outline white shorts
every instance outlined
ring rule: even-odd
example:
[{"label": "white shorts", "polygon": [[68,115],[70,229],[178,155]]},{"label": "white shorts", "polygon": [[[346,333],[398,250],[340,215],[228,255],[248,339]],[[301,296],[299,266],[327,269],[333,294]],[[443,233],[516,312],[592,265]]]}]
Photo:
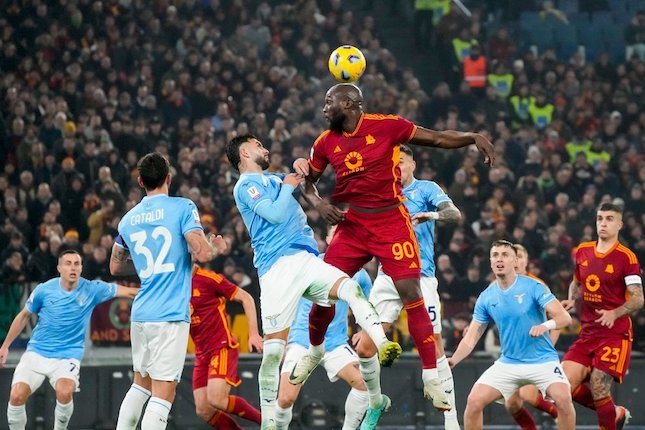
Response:
[{"label": "white shorts", "polygon": [[75,382],[77,393],[80,389],[80,361],[73,358],[65,359],[51,358],[47,358],[33,351],[28,351],[23,354],[13,374],[12,386],[17,383],[24,383],[28,385],[33,394],[41,385],[47,377],[51,385],[55,390],[56,382],[60,379],[69,379]]},{"label": "white shorts", "polygon": [[503,363],[496,361],[493,365],[484,372],[476,382],[476,384],[484,384],[499,390],[506,401],[511,395],[524,385],[536,385],[545,397],[546,391],[549,386],[554,383],[563,383],[569,385],[569,382],[562,369],[560,362],[556,361],[543,363],[531,364],[513,364]]},{"label": "white shorts", "polygon": [[262,328],[265,335],[279,332],[290,327],[295,317],[300,298],[304,297],[318,304],[329,306],[336,301],[329,299],[329,292],[339,278],[350,278],[346,273],[326,263],[321,259],[309,252],[304,251],[296,254],[279,258],[269,270],[259,278],[260,290],[260,302],[262,322]]},{"label": "white shorts", "polygon": [[[348,345],[342,345],[332,350],[325,353],[320,364],[324,368],[327,373],[328,378],[331,382],[335,382],[339,379],[338,374],[341,370],[349,364],[358,363],[359,359],[354,350]],[[296,343],[287,345],[284,361],[281,369],[281,373],[291,373],[299,359],[307,353],[308,349]]]},{"label": "white shorts", "polygon": [[188,322],[131,322],[131,339],[133,363],[133,370],[140,373],[144,377],[150,376],[153,380],[164,381],[180,381],[185,362],[190,326]]},{"label": "white shorts", "polygon": [[[371,291],[369,299],[379,315],[381,322],[386,323],[392,323],[397,320],[403,307],[403,304],[391,278],[387,275],[379,273],[374,282]],[[434,334],[441,334],[442,327],[441,320],[441,304],[437,288],[438,282],[435,277],[421,277],[420,281],[420,285],[425,304],[429,314],[434,330]]]}]

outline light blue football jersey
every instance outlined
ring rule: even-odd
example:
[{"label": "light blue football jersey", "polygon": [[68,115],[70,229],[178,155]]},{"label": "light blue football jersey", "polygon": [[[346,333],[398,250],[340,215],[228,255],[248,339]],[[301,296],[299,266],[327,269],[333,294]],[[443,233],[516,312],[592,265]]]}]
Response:
[{"label": "light blue football jersey", "polygon": [[517,275],[515,282],[506,290],[502,290],[496,282],[492,283],[480,295],[475,305],[473,320],[483,324],[494,321],[498,328],[500,338],[501,350],[500,362],[514,364],[529,364],[555,361],[559,361],[558,355],[549,337],[548,332],[537,338],[532,337],[528,334],[532,326],[540,324],[547,320],[545,312],[546,305],[556,299],[547,286],[542,283],[524,275]]},{"label": "light blue football jersey", "polygon": [[141,290],[133,302],[131,320],[137,322],[189,322],[189,304],[191,293],[192,260],[184,234],[193,230],[202,229],[197,208],[191,200],[177,197],[170,197],[164,194],[144,197],[141,202],[125,214],[118,227],[119,233],[130,252],[137,273],[141,281]]},{"label": "light blue football jersey", "polygon": [[259,215],[258,212],[277,202],[283,188],[282,175],[258,173],[243,173],[234,187],[234,196],[236,204],[249,233],[254,251],[254,258],[253,262],[258,271],[259,276],[264,275],[280,257],[306,251],[318,255],[317,244],[312,230],[307,223],[307,217],[297,200],[291,195],[294,187],[284,186],[285,192],[289,192],[288,196],[279,200],[280,204],[272,210],[275,217],[272,222],[267,217]]},{"label": "light blue football jersey", "polygon": [[[336,303],[335,315],[327,330],[324,340],[325,351],[331,351],[342,345],[347,344],[348,336],[348,316],[349,306],[345,301],[339,300]],[[310,344],[309,337],[309,313],[313,304],[309,299],[301,298],[299,304],[295,320],[291,327],[288,340],[288,343],[295,343],[304,347],[308,348]],[[365,297],[369,297],[372,286],[372,281],[365,269],[362,269],[354,275],[353,279],[360,285]]]},{"label": "light blue football jersey", "polygon": [[[412,216],[420,212],[436,212],[439,204],[445,202],[453,202],[436,183],[432,181],[413,179],[411,183],[403,189],[403,194],[407,199],[404,204]],[[435,277],[434,249],[435,229],[435,220],[429,220],[414,227],[415,232],[419,243],[421,258],[421,275],[425,277]]]},{"label": "light blue football jersey", "polygon": [[61,288],[59,276],[38,285],[31,294],[26,304],[26,308],[29,312],[38,316],[38,320],[27,346],[27,351],[33,351],[47,358],[55,358],[64,359],[73,358],[80,361],[83,357],[85,336],[93,309],[99,304],[114,297],[117,292],[117,285],[108,283],[98,280],[90,281],[84,278],[79,278],[77,289],[69,292]]}]

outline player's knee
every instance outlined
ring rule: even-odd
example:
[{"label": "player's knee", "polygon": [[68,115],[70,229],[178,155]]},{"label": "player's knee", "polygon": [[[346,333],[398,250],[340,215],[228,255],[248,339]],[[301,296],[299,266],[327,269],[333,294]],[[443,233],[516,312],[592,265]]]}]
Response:
[{"label": "player's knee", "polygon": [[510,414],[513,414],[519,411],[523,406],[523,402],[521,397],[520,397],[519,394],[512,396],[508,399],[505,402],[505,407]]},{"label": "player's knee", "polygon": [[56,392],[56,398],[59,403],[63,404],[67,404],[72,401],[73,397],[73,390],[65,389],[58,389]]},{"label": "player's knee", "polygon": [[486,405],[485,399],[480,395],[476,393],[471,392],[468,397],[467,402],[467,408],[471,412],[480,411],[484,409]]},{"label": "player's knee", "polygon": [[422,298],[422,295],[418,279],[404,279],[395,282],[395,285],[401,299],[404,304],[407,303],[418,300],[418,299]]},{"label": "player's knee", "polygon": [[228,406],[229,397],[227,393],[217,392],[209,393],[208,398],[208,402],[210,406],[220,410],[226,410]]},{"label": "player's knee", "polygon": [[205,421],[209,421],[211,417],[213,414],[213,410],[209,406],[200,404],[196,404],[196,415],[198,416]]},{"label": "player's knee", "polygon": [[14,406],[19,406],[24,405],[27,401],[30,394],[29,388],[24,384],[16,384],[11,387],[9,403]]}]

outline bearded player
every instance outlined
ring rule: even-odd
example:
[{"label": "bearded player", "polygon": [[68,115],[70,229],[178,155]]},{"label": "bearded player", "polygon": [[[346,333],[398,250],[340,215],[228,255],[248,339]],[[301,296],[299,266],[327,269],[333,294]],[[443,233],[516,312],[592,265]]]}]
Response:
[{"label": "bearded player", "polygon": [[[323,111],[330,128],[323,132],[314,143],[309,160],[299,159],[294,162],[295,172],[306,177],[306,192],[308,200],[313,204],[328,224],[338,224],[338,230],[325,255],[325,261],[352,276],[367,262],[376,256],[382,264],[384,273],[391,277],[408,315],[408,328],[420,356],[423,368],[424,394],[438,410],[450,410],[452,406],[441,385],[437,369],[436,348],[431,320],[426,309],[420,287],[420,262],[419,248],[409,213],[405,206],[401,187],[400,156],[400,145],[407,143],[449,149],[455,149],[474,144],[484,153],[486,163],[492,164],[494,157],[494,147],[483,135],[453,131],[439,132],[420,127],[405,119],[394,115],[368,114],[363,111],[363,97],[359,88],[351,84],[338,84],[328,90]],[[336,185],[332,198],[333,202],[347,207],[346,211],[319,197],[314,185],[330,163],[336,174]],[[313,306],[310,319],[319,322],[312,330],[324,333],[334,314],[320,306]],[[318,362],[305,355],[292,372],[293,382],[304,379]],[[370,404],[371,408],[380,406]]]},{"label": "bearded player", "polygon": [[596,411],[600,428],[606,430],[621,429],[630,417],[629,411],[620,406],[616,407],[611,396],[612,381],[622,383],[629,365],[633,339],[632,322],[629,315],[643,308],[643,292],[640,263],[634,253],[618,241],[618,234],[623,225],[621,207],[611,203],[602,203],[597,211],[596,222],[598,241],[581,243],[575,251],[575,273],[569,289],[569,299],[562,302],[565,308],[573,309],[581,298],[582,330],[579,337],[564,356],[563,369],[571,384],[573,400]]}]

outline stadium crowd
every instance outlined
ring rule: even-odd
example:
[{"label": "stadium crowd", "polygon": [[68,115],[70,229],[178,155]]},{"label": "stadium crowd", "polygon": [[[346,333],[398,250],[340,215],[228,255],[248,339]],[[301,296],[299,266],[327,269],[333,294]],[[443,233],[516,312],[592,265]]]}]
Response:
[{"label": "stadium crowd", "polygon": [[[353,44],[363,49],[369,67],[360,82],[367,112],[395,113],[431,128],[481,131],[488,134],[496,147],[498,163],[490,170],[483,165],[475,148],[456,151],[417,150],[417,178],[437,181],[448,193],[464,216],[456,226],[439,226],[436,247],[437,277],[445,308],[447,350],[455,348],[471,315],[473,301],[489,281],[488,247],[494,239],[510,239],[525,246],[530,256],[529,271],[545,280],[557,296],[564,298],[572,275],[571,251],[579,242],[593,240],[595,207],[601,202],[620,200],[626,209],[621,240],[645,262],[645,155],[644,62],[637,54],[616,65],[605,52],[589,62],[578,52],[570,58],[558,58],[553,50],[538,52],[518,46],[511,26],[487,26],[485,9],[466,18],[454,7],[432,18],[436,27],[427,43],[438,49],[420,54],[442,63],[443,79],[428,95],[412,70],[402,67],[380,36],[374,17],[347,9],[340,0],[283,2],[227,0],[158,2],[105,0],[14,1],[10,1],[0,19],[0,91],[3,101],[0,111],[0,309],[0,332],[4,333],[18,309],[26,286],[55,276],[56,254],[67,248],[79,249],[85,258],[84,277],[111,280],[107,263],[120,217],[143,197],[137,182],[136,161],[151,150],[167,154],[174,170],[171,194],[191,198],[199,206],[205,231],[223,234],[230,250],[212,266],[258,298],[259,294],[248,235],[233,202],[232,190],[238,176],[225,157],[224,144],[236,134],[254,133],[272,151],[270,171],[288,172],[294,158],[306,157],[312,142],[326,126],[321,110],[326,89],[334,83],[327,70],[327,56],[336,45]],[[467,72],[463,62],[477,61],[480,55],[487,63],[483,84]],[[635,349],[645,351],[645,313],[637,316]],[[323,248],[325,224],[314,209],[306,211]],[[328,196],[332,177],[328,171],[318,187]],[[635,20],[628,37],[644,33],[641,21]]]}]

